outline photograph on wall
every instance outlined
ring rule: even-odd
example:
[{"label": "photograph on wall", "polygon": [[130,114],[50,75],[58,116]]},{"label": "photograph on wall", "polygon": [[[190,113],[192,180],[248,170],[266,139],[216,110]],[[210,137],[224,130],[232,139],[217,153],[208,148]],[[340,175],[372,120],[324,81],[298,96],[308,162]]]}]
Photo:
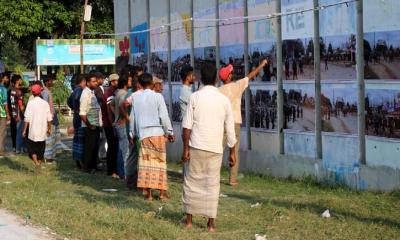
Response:
[{"label": "photograph on wall", "polygon": [[331,36],[321,37],[320,45],[321,53],[321,80],[347,80],[351,81],[356,79],[356,56],[355,52],[356,46],[356,39],[354,34],[348,34],[350,35],[335,36]]},{"label": "photograph on wall", "polygon": [[249,71],[254,70],[260,63],[263,59],[267,59],[268,63],[252,81],[255,82],[267,82],[276,81],[277,66],[276,59],[276,42],[275,38],[276,32],[276,25],[273,19],[267,19],[260,16],[274,13],[276,8],[276,1],[266,0],[252,0],[248,2],[248,13],[250,17],[248,22],[249,36]]},{"label": "photograph on wall", "polygon": [[197,79],[196,88],[199,86],[200,80],[200,72],[201,66],[205,63],[216,64],[216,25],[215,21],[207,21],[207,19],[213,19],[216,17],[215,6],[215,1],[194,1],[194,19],[201,19],[201,21],[194,21],[194,48],[195,67],[194,67],[196,79]]},{"label": "photograph on wall", "polygon": [[284,84],[284,105],[283,109],[284,117],[284,124],[283,122],[284,129],[289,129],[294,131],[307,132],[313,132],[315,129],[315,93],[313,84],[307,84]]},{"label": "photograph on wall", "polygon": [[144,69],[147,69],[147,60],[148,56],[147,55],[149,46],[147,37],[149,33],[145,32],[140,32],[148,29],[149,25],[147,21],[147,12],[142,10],[146,8],[146,2],[138,0],[131,1],[131,6],[133,5],[132,11],[131,18],[132,29],[130,29],[131,32],[129,40],[131,40],[127,43],[125,42],[118,47],[123,48],[121,49],[130,48],[130,55],[131,60],[129,63],[140,66]]},{"label": "photograph on wall", "polygon": [[[314,89],[312,84],[284,84],[284,129],[286,129],[303,132],[307,132],[314,131],[315,127],[314,94]],[[276,87],[274,84],[262,83],[253,83],[250,88],[251,89],[250,106],[250,127],[260,130],[277,131],[277,123],[278,119],[277,110],[277,96]],[[242,118],[245,119],[245,102],[243,97],[242,104]]]},{"label": "photograph on wall", "polygon": [[[176,122],[181,122],[183,117],[181,113],[180,105],[179,102],[180,90],[182,86],[180,83],[174,83],[170,86],[172,86],[172,116],[171,121]],[[169,109],[169,85],[165,83],[164,84],[164,88],[162,94],[164,98],[168,111]]]},{"label": "photograph on wall", "polygon": [[357,116],[357,105],[358,101],[357,88],[355,83],[332,84],[328,83],[324,83],[322,86],[321,107],[322,129],[325,132],[332,132],[346,134],[357,134],[358,125]]},{"label": "photograph on wall", "polygon": [[163,27],[168,23],[168,18],[166,14],[165,14],[168,10],[168,1],[160,0],[151,0],[150,3],[150,10],[151,14],[150,19],[150,28],[152,29],[150,32],[150,41],[151,55],[150,59],[151,71],[153,75],[165,81],[167,80],[168,76],[168,35],[167,28]]},{"label": "photograph on wall", "polygon": [[[232,20],[220,22],[220,55],[221,67],[230,64],[232,64],[234,68],[233,77],[235,79],[240,79],[244,77],[244,33],[244,19],[235,19]],[[244,16],[244,2],[241,0],[225,0],[220,2],[219,8],[220,12],[220,19],[228,19],[233,17],[237,17]]]},{"label": "photograph on wall", "polygon": [[190,51],[192,36],[191,30],[190,11],[190,1],[171,0],[171,22],[176,24],[171,25],[171,45],[172,75],[171,82],[181,82],[180,74],[179,74],[181,70],[184,65],[190,65]]},{"label": "photograph on wall", "polygon": [[382,89],[378,86],[374,86],[366,89],[366,134],[372,136],[400,139],[400,84],[395,84],[392,89]]},{"label": "photograph on wall", "polygon": [[[277,110],[276,99],[277,95],[275,86],[270,84],[255,84],[251,86],[250,109],[250,127],[260,130],[271,131],[277,131]],[[242,116],[243,122],[242,126],[245,126],[245,102],[243,97],[242,102]]]},{"label": "photograph on wall", "polygon": [[400,29],[399,31],[377,32],[364,33],[364,42],[365,74],[365,79],[380,79],[387,80],[400,79]]},{"label": "photograph on wall", "polygon": [[[355,52],[356,46],[356,13],[355,2],[350,2],[352,3],[342,4],[325,8],[320,11],[320,50],[321,61],[320,68],[322,80],[332,80],[339,81],[356,79],[356,56]],[[319,4],[326,5],[337,3],[337,0],[321,0]]]},{"label": "photograph on wall", "polygon": [[305,39],[283,40],[282,44],[283,58],[283,80],[314,80],[314,69],[313,60],[314,56],[313,52],[313,42],[312,38],[303,38]]}]

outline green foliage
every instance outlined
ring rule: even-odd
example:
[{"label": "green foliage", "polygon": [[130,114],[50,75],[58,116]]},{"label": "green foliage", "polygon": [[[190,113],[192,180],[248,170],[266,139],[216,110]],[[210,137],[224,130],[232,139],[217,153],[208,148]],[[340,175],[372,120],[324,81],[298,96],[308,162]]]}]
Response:
[{"label": "green foliage", "polygon": [[62,105],[66,104],[68,98],[71,92],[69,88],[68,87],[67,88],[68,84],[66,80],[64,72],[60,70],[60,71],[57,72],[56,79],[54,82],[54,84],[52,90],[51,90],[53,98],[54,104],[58,105]]},{"label": "green foliage", "polygon": [[[60,1],[54,0],[0,0],[0,56],[12,70],[14,63],[25,65],[29,64],[32,65],[34,61],[34,42],[39,37],[43,39],[78,38],[80,33],[80,29],[83,11],[83,1],[69,0]],[[114,25],[113,22],[113,0],[93,0],[88,2],[93,6],[92,19],[87,25],[86,30],[92,32],[113,32]],[[84,36],[88,38],[100,37],[93,34],[93,36]]]}]

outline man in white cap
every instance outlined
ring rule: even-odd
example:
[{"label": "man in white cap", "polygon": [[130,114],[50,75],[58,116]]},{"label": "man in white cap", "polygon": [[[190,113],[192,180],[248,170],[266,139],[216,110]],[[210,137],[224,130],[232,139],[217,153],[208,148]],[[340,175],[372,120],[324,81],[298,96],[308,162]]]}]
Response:
[{"label": "man in white cap", "polygon": [[164,89],[163,86],[163,80],[162,80],[157,77],[153,76],[153,85],[154,83],[153,92],[154,90],[157,94],[158,93],[162,94]]},{"label": "man in white cap", "polygon": [[117,138],[114,131],[112,123],[113,123],[115,119],[113,110],[111,107],[111,103],[114,99],[116,90],[118,86],[119,75],[114,73],[109,76],[109,86],[104,93],[103,98],[103,104],[101,105],[102,111],[103,126],[107,141],[107,174],[108,175],[114,178],[119,178],[117,171],[117,159],[118,151]]}]

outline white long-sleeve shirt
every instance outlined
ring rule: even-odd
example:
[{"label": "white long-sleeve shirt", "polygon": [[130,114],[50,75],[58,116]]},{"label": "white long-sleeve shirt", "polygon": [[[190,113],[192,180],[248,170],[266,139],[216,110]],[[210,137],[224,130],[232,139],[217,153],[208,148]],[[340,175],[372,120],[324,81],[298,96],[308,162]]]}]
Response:
[{"label": "white long-sleeve shirt", "polygon": [[223,153],[223,144],[224,130],[226,130],[227,136],[227,145],[232,148],[236,142],[234,126],[234,119],[231,104],[228,98],[221,93],[215,86],[206,86],[191,95],[187,109],[182,124],[182,128],[191,129],[191,134],[189,144],[192,147],[201,150],[217,153]]}]

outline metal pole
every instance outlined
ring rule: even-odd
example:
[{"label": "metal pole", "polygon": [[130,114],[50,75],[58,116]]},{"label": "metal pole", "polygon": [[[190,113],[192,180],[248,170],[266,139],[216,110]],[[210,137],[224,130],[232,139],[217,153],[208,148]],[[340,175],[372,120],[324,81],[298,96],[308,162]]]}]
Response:
[{"label": "metal pole", "polygon": [[168,76],[169,94],[168,98],[169,116],[172,121],[173,106],[172,108],[172,85],[171,81],[172,77],[172,67],[171,48],[172,48],[171,43],[171,25],[170,27],[171,19],[171,0],[168,0],[168,12],[167,10],[168,18],[168,24],[169,24],[167,29],[168,33]]},{"label": "metal pole", "polygon": [[190,9],[191,27],[191,47],[190,62],[192,67],[194,68],[195,66],[194,49],[194,20],[193,22],[194,14],[194,4],[193,0],[190,0]]},{"label": "metal pole", "polygon": [[[128,32],[132,31],[132,26],[131,11],[132,11],[131,8],[131,0],[128,0],[128,19],[129,17],[128,28],[129,28]],[[133,58],[131,54],[129,54],[129,58],[128,63],[132,63],[131,60],[131,58],[133,62]],[[130,39],[130,36],[129,37]]]},{"label": "metal pole", "polygon": [[315,130],[316,152],[316,159],[322,159],[322,136],[321,132],[322,130],[321,107],[321,82],[320,59],[320,38],[319,7],[319,0],[313,0],[314,14],[314,67],[315,89]]},{"label": "metal pole", "polygon": [[[150,35],[151,33],[149,30],[147,33],[147,72],[151,73],[152,72],[151,67],[151,39]],[[146,14],[147,28],[150,29],[150,0],[147,0],[146,3]]]},{"label": "metal pole", "polygon": [[85,28],[85,22],[84,20],[85,10],[88,4],[88,0],[85,0],[83,11],[81,26],[80,37],[80,73],[83,74],[84,72],[84,51],[83,46],[84,48],[83,40]]},{"label": "metal pole", "polygon": [[[219,23],[220,22],[216,21],[216,50],[215,54],[216,62],[216,67],[218,71],[220,68],[220,28]],[[220,16],[219,11],[219,0],[215,0],[215,3],[216,19],[219,19]],[[217,73],[217,77],[219,80],[219,77]]]},{"label": "metal pole", "polygon": [[[283,96],[283,87],[282,72],[283,68],[282,45],[282,20],[279,14],[276,18],[277,25],[276,23],[277,30],[276,43],[277,65],[277,104],[278,118],[278,122],[277,127],[278,125],[279,145],[279,153],[284,155],[284,116],[283,109],[284,105]],[[276,0],[276,12],[281,14],[281,0]]]},{"label": "metal pole", "polygon": [[132,31],[132,26],[131,11],[131,0],[128,0],[128,18],[129,16],[128,21],[129,32]]},{"label": "metal pole", "polygon": [[358,92],[358,124],[359,146],[359,160],[360,164],[366,164],[366,150],[365,127],[365,91],[364,68],[364,40],[363,17],[363,0],[358,0],[356,3],[356,23],[357,28],[356,33],[357,31],[356,40],[356,66],[357,70]]},{"label": "metal pole", "polygon": [[[40,65],[38,64],[38,60],[35,56],[37,66],[36,73],[37,81],[40,81],[40,73],[41,75],[40,70]],[[35,48],[36,54],[37,52],[37,48],[36,46],[38,45],[37,43],[40,39],[40,37],[38,37],[36,41],[36,43]]]},{"label": "metal pole", "polygon": [[[245,94],[245,111],[246,133],[248,150],[252,149],[251,135],[250,120],[250,97],[251,93],[250,86],[246,89]],[[248,20],[249,19],[245,18],[244,27],[244,59],[245,71],[245,75],[249,75],[249,57],[248,59],[249,51],[249,43],[248,24]],[[244,0],[244,16],[247,17],[248,15],[248,0]]]},{"label": "metal pole", "polygon": [[41,79],[40,65],[37,65],[37,81],[40,81]]}]

